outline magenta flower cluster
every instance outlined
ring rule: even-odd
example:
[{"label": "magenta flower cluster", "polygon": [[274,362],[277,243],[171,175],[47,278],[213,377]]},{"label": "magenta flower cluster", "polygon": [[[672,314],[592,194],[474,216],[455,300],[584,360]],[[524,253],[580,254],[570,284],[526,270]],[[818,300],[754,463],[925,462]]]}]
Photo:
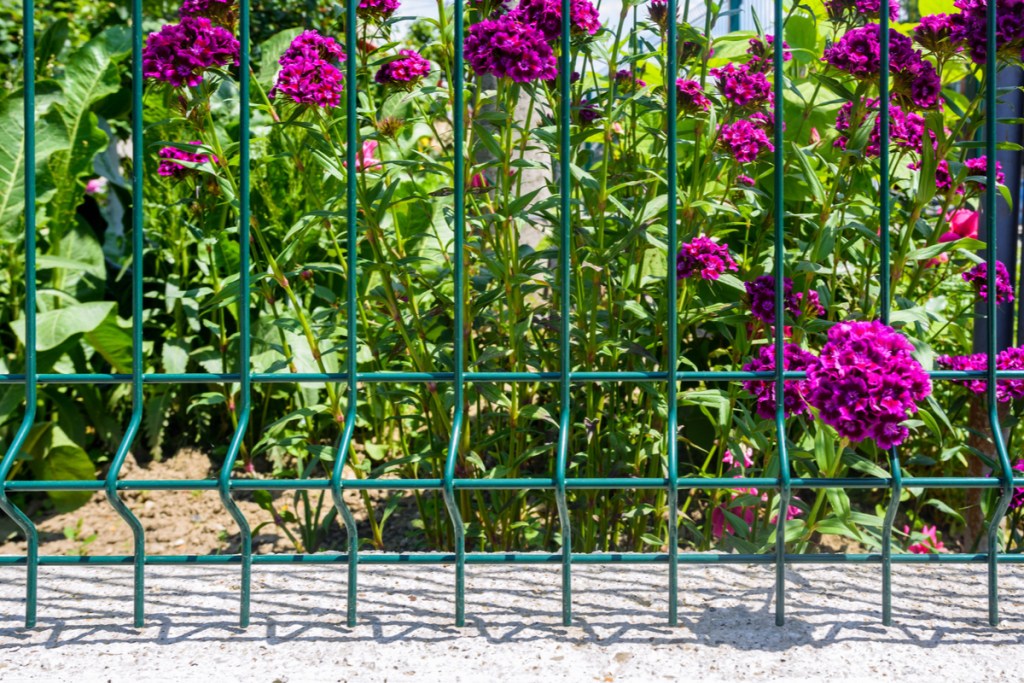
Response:
[{"label": "magenta flower cluster", "polygon": [[[178,148],[168,146],[160,149],[158,155],[160,162],[158,169],[159,175],[180,180],[197,173],[196,169],[181,164],[182,161],[195,164],[199,164],[211,162],[215,164],[219,162],[216,155],[187,152]],[[193,145],[201,145],[201,141],[189,141]]]},{"label": "magenta flower cluster", "polygon": [[[826,0],[824,4],[831,19],[838,20],[847,14],[858,17],[871,17],[876,18],[880,17],[882,4],[882,0]],[[896,21],[898,17],[899,5],[897,1],[887,0],[890,21]]]},{"label": "magenta flower cluster", "polygon": [[[969,176],[976,176],[987,177],[988,165],[986,155],[982,155],[965,161],[964,165]],[[997,159],[996,164],[996,180],[997,184],[1005,184],[1005,177],[1000,163]],[[967,184],[970,189],[976,189],[983,192],[987,187],[986,183],[975,181],[968,181]]]},{"label": "magenta flower cluster", "polygon": [[[751,59],[747,63],[747,67],[751,70],[756,71],[771,72],[774,68],[774,35],[768,34],[765,39],[755,38],[750,38],[747,54],[751,55]],[[783,41],[783,62],[788,61],[792,58],[792,54],[787,43]]]},{"label": "magenta flower cluster", "polygon": [[[533,26],[541,32],[547,41],[552,42],[560,40],[562,31],[562,0],[520,0],[517,6],[508,16],[521,23]],[[590,0],[571,0],[570,9],[571,33],[578,35],[594,35],[601,27],[599,13]]]},{"label": "magenta flower cluster", "polygon": [[400,4],[399,0],[360,0],[357,10],[357,15],[362,18],[377,20],[384,20],[388,18],[399,8]]},{"label": "magenta flower cluster", "polygon": [[[951,16],[952,30],[951,40],[967,49],[973,61],[978,64],[985,63],[988,45],[986,28],[987,0],[955,0],[954,5],[961,11]],[[995,0],[996,24],[996,49],[1001,55],[1020,59],[1024,46],[1024,3],[1019,0]]]},{"label": "magenta flower cluster", "polygon": [[763,72],[751,70],[748,65],[736,65],[729,63],[722,67],[710,70],[712,77],[716,78],[718,88],[727,101],[738,107],[754,107],[770,103],[773,99],[771,85]]},{"label": "magenta flower cluster", "polygon": [[149,34],[142,56],[144,77],[165,82],[175,87],[197,86],[203,81],[203,74],[207,69],[238,63],[240,46],[238,40],[226,28],[214,25],[209,18],[186,16],[177,24],[164,25],[158,32]]},{"label": "magenta flower cluster", "polygon": [[414,85],[430,72],[430,62],[420,55],[416,50],[404,49],[399,51],[399,58],[386,63],[377,71],[375,78],[376,82],[383,84],[407,86]]},{"label": "magenta flower cluster", "polygon": [[912,354],[913,346],[900,333],[877,321],[841,322],[831,328],[817,360],[807,371],[811,390],[807,401],[817,410],[821,420],[835,428],[840,435],[853,441],[872,439],[883,449],[898,445],[910,434],[902,422],[917,411],[917,403],[931,394],[931,385],[927,374]]},{"label": "magenta flower cluster", "polygon": [[[936,359],[937,365],[942,368],[957,371],[980,372],[986,371],[988,361],[985,353],[960,356],[943,355]],[[997,354],[996,359],[996,367],[1000,370],[1020,371],[1024,369],[1024,347],[1011,347]],[[1016,379],[998,379],[996,389],[997,401],[1005,403],[1015,399],[1024,398],[1024,380]],[[983,379],[969,379],[965,380],[955,380],[977,395],[985,395],[987,388],[987,382]]]},{"label": "magenta flower cluster", "polygon": [[206,18],[221,20],[233,9],[235,0],[184,0],[179,11],[179,16],[183,18],[191,16],[208,17]]},{"label": "magenta flower cluster", "polygon": [[[916,112],[905,112],[898,104],[890,103],[890,124],[889,133],[890,141],[900,147],[920,153],[925,130],[925,118]],[[870,98],[865,101],[867,116],[873,120],[873,128],[870,134],[864,151],[867,156],[875,157],[879,156],[881,147],[881,121],[877,113],[879,109],[879,99]],[[840,149],[847,149],[849,137],[855,131],[851,131],[851,117],[853,113],[853,102],[847,102],[840,108],[835,126],[840,135],[833,144]]]},{"label": "magenta flower cluster", "polygon": [[299,104],[323,107],[338,107],[344,86],[342,71],[336,65],[345,61],[346,56],[342,48],[333,38],[324,36],[313,30],[308,30],[296,37],[279,60],[281,68],[270,96],[275,97],[278,93],[283,94]]},{"label": "magenta flower cluster", "polygon": [[[976,289],[980,298],[987,301],[989,293],[988,286],[988,262],[982,262],[962,274],[963,280],[973,285]],[[996,303],[1011,303],[1014,299],[1013,288],[1007,268],[1003,263],[996,261]]]},{"label": "magenta flower cluster", "polygon": [[[925,60],[919,51],[914,50],[911,39],[890,28],[889,32],[890,72],[894,75],[893,92],[906,102],[922,109],[935,108],[940,102],[941,81],[933,65]],[[833,67],[862,79],[877,79],[881,66],[881,29],[874,23],[852,29],[842,36],[839,41],[826,48],[822,59]]]},{"label": "magenta flower cluster", "polygon": [[488,74],[522,83],[557,78],[556,61],[551,47],[537,28],[520,22],[509,15],[504,15],[494,19],[487,19],[471,26],[464,41],[464,53],[466,61],[478,75]]},{"label": "magenta flower cluster", "polygon": [[[752,316],[771,326],[775,321],[775,282],[773,276],[765,275],[744,283],[748,297]],[[784,309],[795,316],[799,316],[801,311],[800,299],[793,291],[794,285],[792,280],[787,277],[783,279],[783,293]]]},{"label": "magenta flower cluster", "polygon": [[936,54],[943,54],[958,48],[952,41],[953,25],[950,15],[944,14],[924,15],[917,27],[915,27],[913,40],[924,49]]},{"label": "magenta flower cluster", "polygon": [[696,275],[705,280],[716,280],[725,272],[738,270],[738,266],[733,260],[726,245],[721,244],[706,236],[702,235],[695,238],[690,242],[682,244],[677,255],[677,279],[684,279]]},{"label": "magenta flower cluster", "polygon": [[704,93],[699,82],[682,78],[678,78],[676,82],[676,90],[678,107],[681,111],[693,114],[694,113],[704,112],[710,109],[711,103]]},{"label": "magenta flower cluster", "polygon": [[[754,396],[757,415],[766,420],[775,418],[775,382],[771,380],[749,380],[744,383],[744,388]],[[808,405],[807,400],[812,388],[809,382],[805,380],[785,380],[785,389],[783,399],[783,407],[785,418],[806,413]],[[806,371],[817,361],[816,357],[810,352],[793,343],[788,343],[783,346],[783,370]],[[743,371],[760,372],[775,370],[775,346],[762,346],[757,355],[750,359],[743,367]]]},{"label": "magenta flower cluster", "polygon": [[774,151],[774,147],[763,128],[745,119],[739,119],[734,122],[720,125],[718,139],[719,145],[732,154],[739,163],[754,162],[763,151]]}]

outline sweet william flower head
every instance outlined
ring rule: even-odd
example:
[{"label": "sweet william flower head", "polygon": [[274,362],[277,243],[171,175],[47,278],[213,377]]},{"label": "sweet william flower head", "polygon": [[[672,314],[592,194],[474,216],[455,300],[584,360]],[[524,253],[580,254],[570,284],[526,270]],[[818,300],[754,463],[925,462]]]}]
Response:
[{"label": "sweet william flower head", "polygon": [[697,276],[705,280],[716,280],[725,272],[738,270],[737,266],[731,257],[727,246],[718,243],[709,237],[701,235],[695,238],[690,242],[682,244],[677,255],[677,278],[682,279]]},{"label": "sweet william flower head", "polygon": [[745,119],[739,119],[731,123],[720,125],[718,142],[721,147],[732,155],[739,163],[754,162],[763,151],[773,151],[774,147],[763,128]]},{"label": "sweet william flower head", "polygon": [[206,17],[190,17],[185,17],[177,24],[169,24],[148,36],[142,57],[144,78],[166,82],[174,87],[197,86],[203,81],[203,74],[208,69],[238,63],[240,45],[238,41],[226,28],[214,24]]},{"label": "sweet william flower head", "polygon": [[377,72],[375,78],[376,82],[383,84],[405,87],[412,87],[428,74],[430,70],[430,63],[416,51],[409,49],[404,49],[399,51],[400,58],[385,63]]},{"label": "sweet william flower head", "polygon": [[[973,284],[981,299],[987,301],[989,297],[988,282],[988,262],[982,262],[962,274],[963,281]],[[1007,268],[1003,263],[996,261],[996,303],[1011,303],[1014,299],[1013,288]]]},{"label": "sweet william flower head", "polygon": [[676,85],[677,104],[679,111],[692,114],[705,112],[709,110],[711,106],[711,102],[705,95],[698,81],[681,78],[677,78]]},{"label": "sweet william flower head", "polygon": [[507,14],[494,19],[486,19],[471,26],[467,33],[463,48],[466,61],[477,75],[491,74],[499,78],[507,78],[515,82],[529,82],[554,79],[557,75],[556,59],[543,34],[535,27],[521,23]]},{"label": "sweet william flower head", "polygon": [[[744,389],[754,396],[756,404],[756,414],[764,420],[774,419],[776,409],[775,382],[771,380],[749,380],[744,382]],[[806,412],[808,406],[806,397],[810,394],[811,384],[806,380],[784,380],[783,408],[785,417],[792,417]],[[815,356],[794,343],[788,343],[783,346],[783,369],[796,371],[807,370],[816,360]],[[775,370],[775,346],[761,346],[759,352],[742,367],[745,372],[769,372]]]},{"label": "sweet william flower head", "polygon": [[[985,353],[960,356],[939,356],[936,360],[937,367],[958,371],[967,371],[982,372],[987,370],[988,361]],[[1000,352],[996,358],[996,365],[999,370],[1010,370],[1019,371],[1024,370],[1024,347],[1011,347]],[[996,389],[997,401],[1005,403],[1015,399],[1024,398],[1024,380],[1012,379],[998,379]],[[983,379],[954,380],[964,386],[973,393],[983,396],[987,390],[987,382]]]},{"label": "sweet william flower head", "polygon": [[[161,161],[158,167],[158,174],[162,176],[180,180],[199,173],[197,169],[183,165],[182,161],[194,164],[218,163],[217,155],[188,152],[175,147],[168,146],[160,149],[158,155]],[[199,146],[203,143],[199,141],[192,141],[188,144]]]},{"label": "sweet william flower head", "polygon": [[[526,25],[532,26],[541,32],[547,41],[555,42],[560,40],[562,32],[562,0],[520,0],[516,8],[509,13],[509,17]],[[570,0],[570,8],[571,34],[579,36],[595,35],[601,26],[599,13],[590,0]]]},{"label": "sweet william flower head", "polygon": [[917,410],[917,402],[925,399],[931,392],[930,380],[921,365],[913,356],[913,347],[904,336],[878,321],[841,322],[832,327],[817,360],[808,370],[808,379],[811,385],[808,401],[817,410],[821,420],[835,428],[842,437],[858,442],[871,439],[881,448],[886,449],[901,444],[910,434],[902,423]]},{"label": "sweet william flower head", "polygon": [[399,0],[360,0],[357,9],[357,15],[361,18],[376,21],[382,21],[387,19],[399,8],[400,4]]}]

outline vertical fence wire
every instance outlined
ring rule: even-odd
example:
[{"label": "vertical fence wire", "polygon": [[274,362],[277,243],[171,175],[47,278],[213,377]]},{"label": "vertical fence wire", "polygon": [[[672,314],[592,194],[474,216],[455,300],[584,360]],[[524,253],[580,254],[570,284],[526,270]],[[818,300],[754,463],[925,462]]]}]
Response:
[{"label": "vertical fence wire", "polygon": [[239,0],[239,41],[240,45],[239,78],[239,181],[238,206],[240,259],[239,264],[239,287],[237,295],[239,388],[240,400],[238,422],[218,477],[218,491],[223,504],[240,528],[241,583],[240,590],[240,626],[244,628],[249,625],[250,617],[252,558],[252,534],[247,519],[231,495],[231,475],[246,436],[251,410],[250,248],[250,77],[250,0]]},{"label": "vertical fence wire", "polygon": [[786,422],[784,406],[784,288],[785,256],[784,156],[783,117],[784,43],[783,36],[784,16],[782,0],[774,2],[776,34],[773,41],[774,84],[773,122],[774,132],[773,181],[774,301],[774,360],[775,416],[779,473],[777,481],[779,492],[776,525],[775,570],[776,625],[783,626],[785,618],[785,543],[787,514],[791,497],[791,477],[786,439]]},{"label": "vertical fence wire", "polygon": [[[878,115],[880,137],[879,164],[879,234],[880,270],[879,279],[880,319],[883,324],[888,325],[891,317],[891,285],[890,184],[889,162],[890,126],[890,20],[889,7],[892,0],[884,0],[880,12],[880,50],[879,101]],[[896,446],[888,450],[891,476],[890,497],[883,520],[882,533],[882,605],[883,625],[891,625],[891,576],[892,528],[898,508],[902,487],[901,467]]]},{"label": "vertical fence wire", "polygon": [[346,285],[346,378],[348,403],[342,435],[336,444],[334,460],[331,476],[331,491],[334,504],[344,522],[348,551],[347,600],[346,619],[349,626],[356,625],[359,548],[357,524],[352,511],[343,498],[343,473],[353,440],[358,404],[357,359],[358,347],[357,288],[358,279],[356,153],[358,142],[356,46],[356,0],[347,0],[345,8],[345,50],[348,56],[345,79],[346,95],[345,123],[346,161],[346,269],[347,274]]},{"label": "vertical fence wire", "polygon": [[9,500],[6,485],[7,478],[35,421],[37,402],[37,370],[36,347],[37,332],[36,309],[36,212],[35,207],[36,187],[35,136],[35,59],[34,0],[24,0],[22,30],[23,46],[24,159],[25,197],[24,211],[25,259],[25,364],[24,377],[26,407],[23,419],[0,464],[0,507],[15,523],[26,537],[26,593],[25,624],[28,629],[36,624],[38,572],[38,533],[32,520]]},{"label": "vertical fence wire", "polygon": [[678,454],[678,408],[677,404],[679,352],[678,331],[678,285],[676,264],[678,243],[677,205],[678,199],[677,176],[677,155],[678,133],[676,80],[678,76],[677,32],[677,0],[668,0],[666,85],[667,111],[667,229],[667,262],[666,266],[667,304],[667,428],[667,444],[666,450],[668,487],[669,617],[669,625],[674,626],[678,623]]},{"label": "vertical fence wire", "polygon": [[464,265],[465,215],[465,125],[464,121],[465,97],[464,62],[464,0],[456,0],[454,6],[455,57],[454,62],[454,116],[453,187],[454,257],[453,373],[454,416],[443,476],[443,495],[453,526],[456,556],[456,625],[460,627],[465,625],[465,530],[454,489],[455,470],[459,453],[463,426],[465,398],[465,342],[466,332],[464,320],[465,296]]},{"label": "vertical fence wire", "polygon": [[987,286],[987,318],[988,336],[986,340],[986,391],[989,425],[1000,469],[999,477],[1001,492],[987,529],[989,622],[993,627],[999,624],[998,579],[998,530],[1012,500],[1013,488],[1012,471],[1001,428],[998,411],[996,370],[998,353],[996,277],[997,273],[997,239],[996,235],[998,191],[996,183],[997,63],[996,2],[989,0],[986,10],[986,59],[984,75],[985,107],[984,129],[986,158],[986,183],[984,195],[986,234]]},{"label": "vertical fence wire", "polygon": [[117,513],[131,527],[133,538],[133,603],[134,625],[140,628],[144,623],[144,594],[145,540],[144,529],[140,521],[120,498],[117,489],[117,484],[123,465],[139,431],[143,417],[144,405],[143,290],[144,268],[143,258],[144,234],[144,115],[143,111],[142,34],[142,0],[132,0],[132,22],[131,33],[132,55],[132,245],[131,273],[132,323],[132,380],[132,412],[130,421],[108,470],[105,480],[106,497]]},{"label": "vertical fence wire", "polygon": [[[572,534],[567,498],[567,479],[566,475],[571,423],[571,286],[571,189],[571,72],[570,39],[571,22],[563,19],[560,40],[558,79],[560,91],[559,134],[559,267],[558,280],[560,291],[560,331],[559,342],[560,372],[560,410],[559,433],[555,472],[555,496],[560,520],[561,542],[562,617],[563,625],[570,626],[572,615],[571,565],[572,561]],[[562,18],[570,17],[570,0],[561,0]]]}]

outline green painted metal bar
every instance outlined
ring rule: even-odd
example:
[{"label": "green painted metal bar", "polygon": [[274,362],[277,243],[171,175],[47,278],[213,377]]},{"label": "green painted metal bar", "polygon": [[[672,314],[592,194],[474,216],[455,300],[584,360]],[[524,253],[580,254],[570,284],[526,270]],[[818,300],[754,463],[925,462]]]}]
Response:
[{"label": "green painted metal bar", "polygon": [[[891,236],[890,232],[891,204],[889,161],[890,127],[890,76],[889,3],[893,0],[883,0],[880,11],[880,35],[879,118],[880,142],[879,165],[879,184],[880,288],[879,297],[881,306],[880,317],[882,324],[889,325],[891,316]],[[882,525],[882,622],[888,627],[892,622],[891,608],[892,530],[898,510],[902,488],[902,474],[898,450],[893,446],[887,454],[892,475],[890,495]]]},{"label": "green painted metal bar", "polygon": [[996,368],[998,351],[996,282],[997,246],[996,230],[999,191],[996,182],[997,71],[996,2],[988,2],[986,10],[986,61],[984,73],[985,105],[984,131],[986,156],[986,189],[984,195],[984,213],[986,230],[987,289],[989,293],[987,304],[987,378],[986,393],[989,425],[1000,468],[1001,493],[987,528],[989,621],[992,626],[999,625],[998,570],[999,526],[1009,507],[1013,495],[1012,470],[1001,428],[998,412]]},{"label": "green painted metal bar", "polygon": [[773,158],[773,177],[774,307],[774,348],[775,416],[779,473],[778,478],[779,501],[776,532],[775,621],[777,625],[782,626],[785,620],[785,531],[788,510],[791,498],[791,476],[786,439],[786,420],[784,406],[784,289],[785,241],[784,171],[783,101],[784,62],[783,45],[784,12],[782,0],[776,0],[774,4],[775,15],[774,22],[776,36],[773,42],[774,83],[773,126],[774,153]]},{"label": "green painted metal bar", "polygon": [[667,107],[667,221],[668,225],[666,279],[668,293],[666,306],[668,318],[667,325],[667,418],[666,435],[667,441],[668,513],[669,587],[669,626],[678,625],[678,514],[678,391],[677,373],[679,364],[677,259],[678,241],[677,206],[678,202],[677,173],[678,116],[675,83],[678,76],[677,51],[677,0],[668,0],[667,45],[666,87]]},{"label": "green painted metal bar", "polygon": [[[0,482],[6,483],[14,463],[34,423],[37,406],[37,366],[36,345],[37,335],[36,302],[37,289],[36,276],[36,206],[35,115],[35,59],[34,0],[23,0],[23,63],[25,197],[24,212],[25,238],[25,392],[26,410],[20,425],[0,462]],[[10,516],[26,538],[26,593],[25,628],[34,627],[36,622],[38,571],[38,533],[32,520],[9,500],[6,486],[0,486],[0,509]]]},{"label": "green painted metal bar", "polygon": [[143,48],[142,25],[143,21],[142,0],[132,0],[132,22],[131,31],[132,53],[132,310],[132,410],[130,421],[108,470],[104,486],[107,498],[119,516],[128,524],[132,531],[134,556],[133,595],[133,609],[134,625],[141,628],[144,624],[145,552],[145,537],[143,525],[118,495],[118,480],[126,458],[140,429],[145,404],[142,377],[144,369],[143,327],[144,225],[144,135],[142,54]]},{"label": "green painted metal bar", "polygon": [[[525,477],[496,479],[456,478],[451,481],[454,490],[499,490],[516,489],[555,490],[556,478]],[[600,478],[566,478],[566,490],[609,489],[665,489],[670,483],[667,478],[604,477]],[[1003,487],[1001,479],[988,477],[929,477],[901,478],[902,487],[917,489],[994,489]],[[326,490],[334,486],[333,479],[289,479],[261,480],[235,479],[230,482],[231,491]],[[892,478],[865,477],[861,478],[790,478],[790,489],[869,489],[892,488]],[[442,478],[425,479],[340,479],[340,486],[352,490],[441,490],[445,486]],[[677,479],[678,488],[704,490],[754,487],[775,490],[779,488],[778,478],[765,477],[735,478],[703,478],[681,477]],[[14,492],[78,491],[103,491],[105,484],[102,480],[25,480],[5,482],[4,489]],[[202,480],[122,480],[117,482],[117,491],[159,490],[163,491],[218,490],[218,479]],[[1011,480],[1013,487],[1024,487],[1024,476]]]},{"label": "green painted metal bar", "polygon": [[562,579],[562,623],[567,626],[571,624],[572,608],[571,562],[572,531],[567,499],[566,475],[571,424],[571,388],[570,384],[571,362],[571,199],[571,77],[572,70],[570,49],[571,9],[570,0],[561,0],[561,33],[559,41],[558,78],[560,104],[559,111],[559,270],[557,280],[559,284],[559,317],[560,408],[559,431],[555,467],[555,495],[561,531]]},{"label": "green painted metal bar", "polygon": [[241,544],[240,627],[246,628],[250,621],[252,550],[252,534],[247,520],[231,495],[231,475],[245,439],[251,412],[251,346],[250,219],[250,78],[250,0],[240,0],[238,29],[240,46],[239,77],[239,199],[238,203],[240,259],[239,268],[239,285],[237,302],[239,327],[238,331],[239,347],[238,357],[240,380],[240,402],[237,426],[233,435],[218,478],[218,491],[223,504],[239,527]]},{"label": "green painted metal bar", "polygon": [[347,282],[346,287],[346,345],[347,407],[343,431],[335,447],[336,454],[330,481],[330,488],[333,502],[344,523],[348,548],[348,568],[346,592],[346,622],[349,627],[355,626],[357,618],[359,545],[357,524],[353,512],[343,497],[344,482],[343,473],[353,440],[358,405],[357,358],[358,324],[357,305],[358,261],[357,240],[358,234],[357,211],[356,156],[358,146],[356,45],[357,3],[353,0],[347,0],[345,7],[345,50],[349,58],[346,64],[346,167],[348,171],[346,177]]},{"label": "green painted metal bar", "polygon": [[[669,373],[662,371],[641,372],[635,371],[611,372],[579,372],[570,372],[569,383],[614,382],[654,382],[667,381]],[[560,382],[562,377],[560,372],[465,372],[463,378],[466,383]],[[241,380],[238,373],[199,373],[171,374],[152,373],[142,375],[143,384],[199,384],[236,383]],[[769,371],[680,371],[676,375],[677,382],[737,382],[751,380],[773,380],[776,373]],[[406,383],[451,382],[455,376],[449,372],[380,372],[376,373],[356,373],[358,383]],[[58,385],[93,384],[131,384],[132,374],[64,374],[48,373],[37,375],[37,384]],[[250,382],[260,384],[347,382],[348,373],[252,373]],[[984,371],[937,370],[927,373],[932,380],[949,380],[986,379],[988,374]],[[996,376],[1000,379],[1024,379],[1024,370],[998,370]],[[25,374],[2,374],[0,384],[25,384]],[[782,374],[786,380],[798,380],[806,377],[806,371],[787,371]]]},{"label": "green painted metal bar", "polygon": [[[451,565],[458,561],[455,553],[360,553],[360,565]],[[678,562],[690,565],[735,565],[746,564],[775,565],[778,559],[775,553],[753,554],[709,553],[679,553]],[[496,553],[465,553],[465,564],[515,565],[522,564],[563,564],[562,553]],[[669,564],[669,553],[572,553],[572,563],[585,565],[646,564]],[[830,566],[848,564],[881,564],[883,560],[881,553],[842,554],[822,553],[792,554],[784,555],[785,563]],[[251,556],[254,565],[329,565],[348,564],[349,556],[343,553],[318,553],[314,554],[272,554]],[[986,564],[991,559],[987,553],[913,554],[896,554],[892,558],[893,564],[930,565]],[[146,565],[172,566],[242,565],[242,555],[148,555]],[[70,556],[39,556],[39,566],[117,566],[132,565],[134,555]],[[1024,553],[998,553],[1000,563],[1024,565]],[[0,556],[0,566],[25,566],[26,556]]]},{"label": "green painted metal bar", "polygon": [[453,361],[454,402],[454,415],[443,475],[443,498],[453,525],[456,554],[456,627],[465,626],[465,529],[454,491],[455,470],[460,450],[465,406],[465,343],[466,331],[464,319],[465,299],[465,167],[465,101],[464,28],[465,8],[463,0],[456,0],[454,7],[455,54],[454,75],[454,146],[453,155],[454,269]]}]

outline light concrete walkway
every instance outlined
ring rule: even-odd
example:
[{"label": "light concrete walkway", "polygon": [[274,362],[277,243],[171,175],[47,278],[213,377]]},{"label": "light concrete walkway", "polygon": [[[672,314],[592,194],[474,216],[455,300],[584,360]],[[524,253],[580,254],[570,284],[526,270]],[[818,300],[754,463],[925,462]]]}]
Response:
[{"label": "light concrete walkway", "polygon": [[147,627],[132,629],[130,568],[50,567],[42,568],[38,629],[21,630],[23,569],[0,568],[0,681],[289,681],[564,681],[817,680],[828,679],[951,681],[1020,681],[1024,636],[1024,567],[1004,567],[1000,578],[1004,622],[998,629],[987,626],[984,567],[897,566],[894,570],[894,627],[880,624],[880,568],[854,565],[837,569],[793,566],[788,573],[789,621],[783,628],[773,625],[771,568],[763,566],[682,567],[681,626],[665,626],[666,569],[662,567],[577,567],[574,573],[575,625],[561,627],[557,567],[468,567],[466,628],[452,627],[453,570],[447,567],[361,567],[359,627],[344,627],[345,568],[262,566],[254,568],[253,625],[245,632],[237,628],[238,567],[152,567],[148,571]]}]

